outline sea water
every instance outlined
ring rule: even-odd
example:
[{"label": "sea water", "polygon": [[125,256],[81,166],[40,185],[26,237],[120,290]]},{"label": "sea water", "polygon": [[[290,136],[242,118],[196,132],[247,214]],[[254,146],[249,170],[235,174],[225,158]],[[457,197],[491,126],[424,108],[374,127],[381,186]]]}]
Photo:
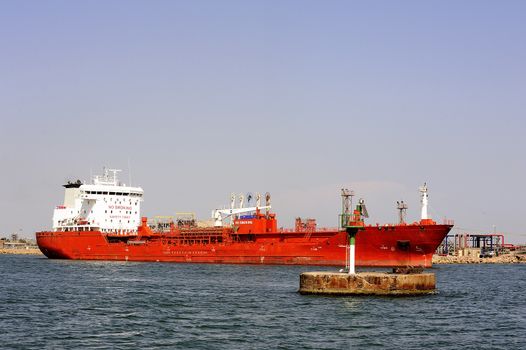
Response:
[{"label": "sea water", "polygon": [[381,349],[457,349],[461,348],[484,349],[526,349],[526,265],[437,265],[428,271],[436,273],[438,291],[436,295],[411,297],[346,297],[304,296],[297,293],[300,272],[335,269],[326,267],[229,265],[50,260],[42,256],[2,255],[0,259],[0,348],[13,349],[127,349],[131,348],[152,349]]}]

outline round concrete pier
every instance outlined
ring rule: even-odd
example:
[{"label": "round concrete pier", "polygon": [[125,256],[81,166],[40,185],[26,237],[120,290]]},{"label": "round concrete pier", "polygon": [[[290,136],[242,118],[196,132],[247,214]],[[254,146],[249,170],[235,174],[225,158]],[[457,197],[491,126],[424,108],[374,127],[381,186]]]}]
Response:
[{"label": "round concrete pier", "polygon": [[406,274],[371,272],[363,272],[350,275],[346,273],[330,272],[305,272],[300,275],[300,286],[299,293],[304,294],[343,295],[411,295],[432,294],[435,292],[436,284],[435,275],[431,273]]}]

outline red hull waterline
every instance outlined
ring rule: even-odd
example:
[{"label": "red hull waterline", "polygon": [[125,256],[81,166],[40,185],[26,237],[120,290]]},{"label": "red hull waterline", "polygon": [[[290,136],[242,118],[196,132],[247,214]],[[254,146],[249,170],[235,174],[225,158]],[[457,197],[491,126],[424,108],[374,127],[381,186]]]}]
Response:
[{"label": "red hull waterline", "polygon": [[[337,230],[320,229],[308,232],[293,232],[277,230],[270,232],[245,231],[241,229],[235,232],[229,228],[200,228],[180,229],[172,227],[168,232],[153,232],[146,224],[146,219],[135,235],[116,235],[104,233],[98,230],[49,231],[36,233],[38,245],[43,254],[50,258],[65,259],[122,261],[141,261],[195,263],[268,264],[345,266],[348,241],[346,232]],[[356,235],[356,265],[380,267],[411,266],[431,267],[433,253],[451,229],[451,224],[419,223],[382,226],[366,226]]]}]

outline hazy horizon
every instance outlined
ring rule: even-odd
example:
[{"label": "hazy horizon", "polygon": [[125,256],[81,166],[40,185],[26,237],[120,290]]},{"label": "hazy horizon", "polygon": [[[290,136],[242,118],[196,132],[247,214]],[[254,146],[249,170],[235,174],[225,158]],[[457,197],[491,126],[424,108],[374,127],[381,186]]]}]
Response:
[{"label": "hazy horizon", "polygon": [[104,1],[82,2],[52,1],[5,1],[0,4],[0,104],[1,108],[0,151],[2,194],[0,198],[0,238],[20,231],[24,237],[34,237],[34,232],[51,228],[52,209],[63,202],[63,182],[68,179],[89,180],[90,174],[99,174],[103,166],[122,169],[121,180],[127,182],[130,163],[133,183],[144,187],[143,216],[172,215],[176,212],[195,212],[200,219],[208,219],[213,208],[228,205],[230,193],[270,192],[280,226],[291,227],[296,216],[316,218],[320,226],[335,226],[340,209],[340,188],[350,188],[366,200],[372,223],[397,222],[396,200],[408,202],[408,222],[418,220],[420,213],[419,185],[428,182],[432,217],[440,223],[444,217],[455,220],[454,233],[504,233],[508,242],[526,243],[524,216],[526,129],[526,30],[524,1],[370,1]]}]

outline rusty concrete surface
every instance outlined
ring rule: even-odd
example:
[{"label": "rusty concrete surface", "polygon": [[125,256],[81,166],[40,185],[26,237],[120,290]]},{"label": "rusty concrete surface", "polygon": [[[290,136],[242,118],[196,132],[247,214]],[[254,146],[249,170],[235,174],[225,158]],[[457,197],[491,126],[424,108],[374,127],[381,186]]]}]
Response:
[{"label": "rusty concrete surface", "polygon": [[436,287],[436,282],[434,273],[406,274],[385,273],[377,272],[363,272],[351,275],[345,273],[331,272],[305,272],[300,275],[300,284],[299,293],[304,294],[350,295],[409,295],[434,294]]}]

